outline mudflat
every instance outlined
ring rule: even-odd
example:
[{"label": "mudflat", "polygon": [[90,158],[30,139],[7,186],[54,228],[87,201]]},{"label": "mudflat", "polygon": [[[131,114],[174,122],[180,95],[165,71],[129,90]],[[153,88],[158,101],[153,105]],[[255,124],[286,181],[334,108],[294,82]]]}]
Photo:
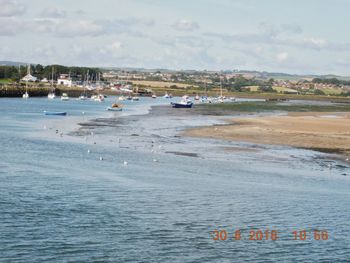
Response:
[{"label": "mudflat", "polygon": [[302,148],[317,150],[324,152],[334,152],[343,154],[350,157],[350,112],[291,112],[284,116],[260,116],[248,118],[236,118],[232,119],[230,124],[222,126],[215,126],[191,129],[184,132],[185,136],[214,138],[219,139],[257,143],[261,144],[284,145]]}]

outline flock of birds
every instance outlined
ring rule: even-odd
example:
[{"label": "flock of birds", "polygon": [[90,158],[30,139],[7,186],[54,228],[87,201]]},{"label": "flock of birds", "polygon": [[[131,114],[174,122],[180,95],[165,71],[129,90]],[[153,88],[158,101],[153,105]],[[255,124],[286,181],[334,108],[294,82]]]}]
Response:
[{"label": "flock of birds", "polygon": [[[152,139],[151,153],[153,153],[153,154],[157,152],[154,148],[155,148],[154,143],[155,143]],[[61,137],[63,137],[64,133],[63,132],[56,129],[55,132],[57,134]],[[128,166],[128,161],[124,160],[123,162],[123,166]],[[117,138],[117,142],[120,147],[121,142],[121,138]],[[90,134],[93,139],[94,137],[94,132],[92,131],[91,130]],[[100,161],[103,161],[104,159],[102,155],[100,155],[99,158]],[[91,149],[89,148],[87,151],[88,154],[92,153]],[[88,141],[88,137],[86,135],[85,139],[86,143]],[[154,158],[153,161],[154,162],[158,162],[158,159]],[[158,147],[159,150],[163,148],[162,147],[160,144]],[[47,128],[47,126],[45,125],[43,127],[45,131]],[[95,145],[97,144],[95,140],[93,143]],[[82,112],[82,115],[85,115],[85,112]]]}]

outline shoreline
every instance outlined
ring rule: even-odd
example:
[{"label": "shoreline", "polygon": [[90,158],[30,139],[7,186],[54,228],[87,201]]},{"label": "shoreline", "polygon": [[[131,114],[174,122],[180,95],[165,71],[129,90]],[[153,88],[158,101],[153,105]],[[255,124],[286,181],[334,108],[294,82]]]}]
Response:
[{"label": "shoreline", "polygon": [[202,138],[208,138],[261,144],[266,145],[278,145],[311,150],[326,153],[332,153],[344,155],[348,161],[350,157],[350,113],[346,112],[290,112],[284,116],[279,115],[265,116],[251,116],[248,118],[241,117],[230,119],[227,125],[218,125],[189,129],[182,133],[183,136]]}]

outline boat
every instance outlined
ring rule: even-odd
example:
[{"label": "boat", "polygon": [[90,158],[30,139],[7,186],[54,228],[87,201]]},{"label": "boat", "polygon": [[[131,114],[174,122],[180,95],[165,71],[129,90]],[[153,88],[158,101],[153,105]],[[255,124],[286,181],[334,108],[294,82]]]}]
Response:
[{"label": "boat", "polygon": [[164,93],[166,94],[162,97],[167,99],[171,98],[169,94],[168,93]]},{"label": "boat", "polygon": [[56,95],[55,94],[50,92],[48,95],[48,99],[55,99],[56,97]]},{"label": "boat", "polygon": [[127,100],[132,100],[132,96],[131,98],[130,94],[127,98]]},{"label": "boat", "polygon": [[[27,92],[28,88],[28,79],[26,79],[26,91],[22,96],[23,99],[28,99],[29,97],[28,90]],[[27,69],[28,74],[26,75],[30,75],[30,64],[29,66],[28,64]]]},{"label": "boat", "polygon": [[171,102],[172,107],[175,108],[192,108],[193,104],[193,102],[191,100],[190,101],[188,96],[183,96],[180,102],[178,103]]},{"label": "boat", "polygon": [[53,86],[53,68],[52,66],[52,70],[51,83],[51,89],[48,95],[48,99],[55,99],[56,97]]},{"label": "boat", "polygon": [[113,104],[111,105],[113,106],[107,107],[108,112],[109,111],[122,111],[122,109],[123,105],[115,103]]},{"label": "boat", "polygon": [[139,101],[139,97],[135,96],[131,98],[133,99],[131,100],[135,101]]},{"label": "boat", "polygon": [[83,93],[77,98],[80,100],[87,100],[88,98],[86,94],[84,93]]},{"label": "boat", "polygon": [[22,95],[23,100],[24,99],[28,99],[29,97],[29,95],[27,91]]},{"label": "boat", "polygon": [[154,99],[156,99],[157,98],[156,94],[153,94],[152,97]]},{"label": "boat", "polygon": [[199,95],[196,95],[194,99],[196,100],[200,100],[200,99]]},{"label": "boat", "polygon": [[44,114],[47,115],[53,115],[62,116],[66,116],[67,114],[67,112],[58,112],[44,111]]},{"label": "boat", "polygon": [[118,99],[120,101],[125,101],[125,97],[123,96],[119,96]]},{"label": "boat", "polygon": [[97,96],[94,100],[99,102],[103,102],[104,100],[104,96],[100,94],[98,95]]},{"label": "boat", "polygon": [[68,101],[69,99],[68,95],[66,94],[68,93],[62,93],[61,100],[64,101]]}]

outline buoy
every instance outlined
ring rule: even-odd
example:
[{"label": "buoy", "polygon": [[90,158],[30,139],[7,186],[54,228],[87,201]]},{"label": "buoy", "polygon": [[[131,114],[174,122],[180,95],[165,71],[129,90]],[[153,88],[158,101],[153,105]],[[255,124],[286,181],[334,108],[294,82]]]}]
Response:
[{"label": "buoy", "polygon": [[103,159],[103,157],[101,155],[99,159],[100,159],[101,162]]},{"label": "buoy", "polygon": [[87,152],[90,153],[90,149],[89,148]]},{"label": "buoy", "polygon": [[84,115],[85,113],[83,110],[82,114]]},{"label": "buoy", "polygon": [[123,162],[124,166],[127,166],[129,164],[127,163],[129,162],[125,161]]}]

